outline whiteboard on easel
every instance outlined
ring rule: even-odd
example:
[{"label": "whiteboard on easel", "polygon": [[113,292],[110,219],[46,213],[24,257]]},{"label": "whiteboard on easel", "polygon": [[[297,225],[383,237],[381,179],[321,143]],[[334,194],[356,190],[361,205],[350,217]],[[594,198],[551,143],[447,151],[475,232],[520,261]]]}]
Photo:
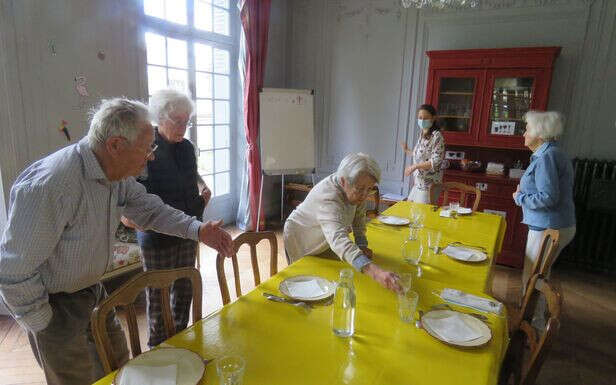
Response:
[{"label": "whiteboard on easel", "polygon": [[273,175],[311,173],[315,168],[314,119],[313,106],[313,90],[264,88],[260,94],[260,146],[262,170],[266,175]]}]

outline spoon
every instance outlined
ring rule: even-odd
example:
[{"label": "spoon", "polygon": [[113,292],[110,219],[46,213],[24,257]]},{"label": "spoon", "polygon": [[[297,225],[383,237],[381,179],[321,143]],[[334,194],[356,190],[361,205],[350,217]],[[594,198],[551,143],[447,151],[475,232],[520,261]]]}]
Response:
[{"label": "spoon", "polygon": [[423,316],[424,312],[421,310],[419,310],[418,313],[419,313],[419,317],[415,322],[415,327],[419,329],[423,329],[422,321],[421,320]]}]

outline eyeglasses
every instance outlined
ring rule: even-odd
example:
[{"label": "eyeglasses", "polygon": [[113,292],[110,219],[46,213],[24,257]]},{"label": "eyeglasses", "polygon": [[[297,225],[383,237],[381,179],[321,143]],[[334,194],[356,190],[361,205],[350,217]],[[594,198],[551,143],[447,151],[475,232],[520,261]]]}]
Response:
[{"label": "eyeglasses", "polygon": [[354,193],[360,195],[368,195],[374,191],[376,191],[375,190],[374,186],[366,188],[357,188],[356,186],[352,186],[351,189],[353,192]]},{"label": "eyeglasses", "polygon": [[[156,144],[151,144],[148,149],[144,150],[146,151],[145,158],[148,159],[152,156],[158,147],[158,145]],[[128,145],[132,145],[132,144],[126,137],[120,136]]]},{"label": "eyeglasses", "polygon": [[145,158],[148,159],[152,156],[158,147],[158,145],[157,144],[153,144],[150,148],[149,151],[146,152],[146,154]]},{"label": "eyeglasses", "polygon": [[177,121],[173,119],[169,118],[169,120],[175,128],[176,127],[184,127],[188,126],[191,122],[191,120],[189,119],[187,120]]}]

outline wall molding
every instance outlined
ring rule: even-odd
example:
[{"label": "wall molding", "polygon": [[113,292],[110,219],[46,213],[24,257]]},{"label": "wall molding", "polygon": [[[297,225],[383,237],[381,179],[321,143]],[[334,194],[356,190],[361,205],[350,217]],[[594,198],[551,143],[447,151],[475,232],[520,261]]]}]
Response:
[{"label": "wall molding", "polygon": [[517,8],[544,7],[555,6],[563,6],[578,5],[589,6],[596,0],[480,0],[479,6],[471,9],[464,7],[456,7],[440,9],[441,8],[424,8],[422,9],[428,12],[443,13],[450,13],[464,11],[474,12],[482,10],[499,10]]},{"label": "wall molding", "polygon": [[3,207],[8,210],[8,204],[10,189],[20,169],[20,165],[25,162],[27,146],[23,137],[24,115],[22,86],[20,80],[17,59],[17,37],[14,16],[14,1],[2,0],[0,4],[0,52],[4,53],[0,57],[0,126],[4,128],[0,130],[0,159],[2,183],[2,190]]}]

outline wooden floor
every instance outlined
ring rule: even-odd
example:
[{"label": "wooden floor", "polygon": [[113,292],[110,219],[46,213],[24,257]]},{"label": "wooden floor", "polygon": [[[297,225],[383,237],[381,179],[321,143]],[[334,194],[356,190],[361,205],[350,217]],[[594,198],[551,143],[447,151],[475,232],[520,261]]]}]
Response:
[{"label": "wooden floor", "polygon": [[[610,277],[559,269],[554,271],[552,279],[562,292],[564,299],[564,311],[560,333],[551,353],[540,374],[537,384],[545,385],[552,384],[557,385],[616,384],[616,282]],[[44,375],[32,355],[27,337],[20,327],[10,317],[0,316],[0,385],[27,384],[45,385]],[[214,252],[202,246],[201,253],[201,271],[204,284],[204,315],[220,309],[222,303],[216,276]],[[494,295],[509,304],[515,303],[520,289],[520,271],[498,266],[495,270],[493,291]],[[241,258],[243,254],[249,254],[247,250],[240,250],[240,262],[242,288],[245,292],[254,287],[251,270],[247,258]],[[260,272],[268,272],[268,253],[266,243],[260,243],[259,249]],[[287,266],[280,232],[277,232],[279,247],[278,260],[279,270]],[[139,323],[142,345],[145,350],[145,312],[142,306],[139,316]],[[233,287],[230,282],[231,295],[234,299]],[[238,234],[238,229],[231,229],[232,234]],[[227,276],[232,277],[229,269]]]}]

